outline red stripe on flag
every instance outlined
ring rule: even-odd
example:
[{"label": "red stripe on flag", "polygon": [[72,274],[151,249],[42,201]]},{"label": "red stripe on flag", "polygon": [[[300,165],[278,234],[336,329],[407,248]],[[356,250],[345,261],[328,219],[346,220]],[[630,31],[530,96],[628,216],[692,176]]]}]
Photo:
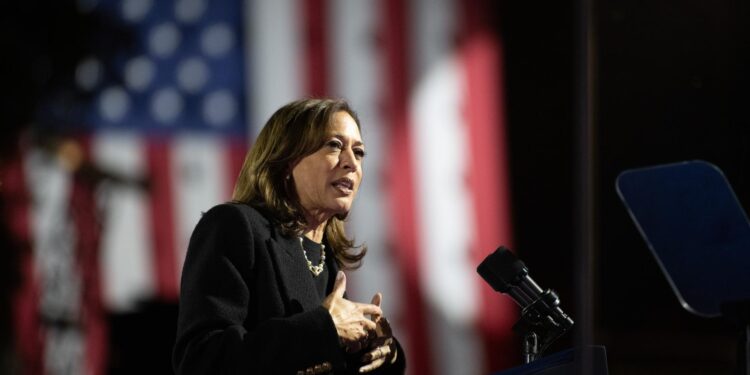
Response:
[{"label": "red stripe on flag", "polygon": [[304,18],[304,51],[305,71],[306,93],[312,96],[323,96],[327,94],[328,90],[328,47],[326,42],[328,22],[326,15],[327,5],[327,0],[305,0],[302,2]]},{"label": "red stripe on flag", "polygon": [[24,172],[23,152],[20,147],[0,166],[0,195],[3,212],[0,212],[9,227],[12,244],[1,251],[15,251],[16,263],[9,267],[17,267],[19,278],[12,293],[11,301],[13,324],[14,343],[19,356],[21,373],[32,375],[43,375],[43,361],[44,355],[43,334],[39,318],[39,280],[35,277],[32,245],[31,202]]},{"label": "red stripe on flag", "polygon": [[150,213],[154,247],[153,250],[157,295],[167,300],[176,300],[178,296],[178,287],[176,254],[175,223],[173,201],[174,191],[172,187],[170,168],[171,163],[170,148],[168,141],[162,139],[148,140],[147,147],[147,155],[150,178]]},{"label": "red stripe on flag", "polygon": [[[476,224],[473,254],[474,263],[478,264],[501,244],[512,247],[511,216],[507,162],[502,87],[502,63],[499,43],[490,31],[485,28],[484,17],[489,13],[485,2],[481,0],[462,1],[464,7],[463,30],[463,43],[461,49],[461,59],[467,84],[465,114],[469,130],[470,157],[468,178],[472,196]],[[518,357],[510,354],[519,352],[511,328],[519,315],[515,306],[509,298],[500,298],[483,280],[477,279],[480,284],[481,303],[478,322],[484,343],[487,369],[493,371],[509,367],[518,363]]]},{"label": "red stripe on flag", "polygon": [[388,166],[386,178],[390,195],[390,211],[392,216],[391,241],[401,268],[401,278],[404,283],[404,321],[410,343],[407,354],[410,371],[414,374],[433,374],[429,346],[426,307],[420,286],[418,230],[414,194],[414,177],[410,152],[409,107],[409,60],[407,11],[408,3],[398,0],[388,0],[383,2],[384,8],[380,18],[379,31],[383,38],[385,52],[387,89],[384,94],[385,116],[389,124],[389,137],[386,165]]}]

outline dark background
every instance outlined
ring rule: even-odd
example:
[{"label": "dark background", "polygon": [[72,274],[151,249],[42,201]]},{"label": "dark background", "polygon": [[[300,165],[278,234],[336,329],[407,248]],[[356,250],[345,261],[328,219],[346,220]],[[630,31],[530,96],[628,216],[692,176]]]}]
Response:
[{"label": "dark background", "polygon": [[[734,367],[736,351],[734,329],[722,320],[698,318],[683,310],[615,192],[615,177],[625,169],[696,159],[707,160],[721,167],[745,209],[750,201],[749,161],[748,63],[750,15],[747,2],[735,0],[701,1],[600,1],[594,3],[594,144],[595,220],[594,341],[607,347],[611,374],[729,374]],[[563,308],[576,317],[576,268],[579,137],[580,2],[564,1],[547,3],[503,1],[498,7],[498,26],[504,42],[516,249],[538,282],[559,292]],[[574,333],[556,343],[551,352],[574,345]]]}]

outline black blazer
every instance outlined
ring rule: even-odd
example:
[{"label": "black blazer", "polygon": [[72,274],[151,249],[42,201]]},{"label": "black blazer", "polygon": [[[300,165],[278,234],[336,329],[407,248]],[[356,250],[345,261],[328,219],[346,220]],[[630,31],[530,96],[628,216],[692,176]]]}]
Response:
[{"label": "black blazer", "polygon": [[[173,354],[173,367],[178,374],[294,374],[316,365],[326,364],[333,367],[335,373],[356,373],[357,368],[345,365],[347,358],[340,346],[335,327],[329,313],[322,306],[299,245],[298,239],[283,236],[276,227],[250,205],[229,203],[216,206],[204,214],[191,236],[182,275],[177,336]],[[404,354],[400,347],[396,364],[382,368],[374,374],[403,374],[405,365]],[[333,267],[330,279],[334,280],[337,269],[335,261],[327,262],[327,267]],[[329,281],[328,294],[333,283]]]}]

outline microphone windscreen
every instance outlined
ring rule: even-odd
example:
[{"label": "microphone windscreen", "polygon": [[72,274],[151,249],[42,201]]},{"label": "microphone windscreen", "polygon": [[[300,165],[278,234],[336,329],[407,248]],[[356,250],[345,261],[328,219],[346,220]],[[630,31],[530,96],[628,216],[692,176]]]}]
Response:
[{"label": "microphone windscreen", "polygon": [[520,278],[529,273],[524,263],[515,256],[510,250],[502,246],[483,260],[477,268],[477,271],[484,280],[495,290],[502,293],[506,293],[520,281]]}]

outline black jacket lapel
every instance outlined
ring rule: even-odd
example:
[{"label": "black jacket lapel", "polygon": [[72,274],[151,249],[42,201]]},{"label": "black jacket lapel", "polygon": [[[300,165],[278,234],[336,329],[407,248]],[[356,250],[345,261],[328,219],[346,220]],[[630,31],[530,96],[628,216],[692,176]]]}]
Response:
[{"label": "black jacket lapel", "polygon": [[298,238],[291,238],[275,233],[275,236],[268,240],[268,244],[271,255],[274,262],[282,292],[285,293],[286,301],[287,313],[292,314],[298,313],[302,311],[308,311],[318,306],[320,302],[317,297],[317,293],[307,265],[305,262],[299,242]]}]

